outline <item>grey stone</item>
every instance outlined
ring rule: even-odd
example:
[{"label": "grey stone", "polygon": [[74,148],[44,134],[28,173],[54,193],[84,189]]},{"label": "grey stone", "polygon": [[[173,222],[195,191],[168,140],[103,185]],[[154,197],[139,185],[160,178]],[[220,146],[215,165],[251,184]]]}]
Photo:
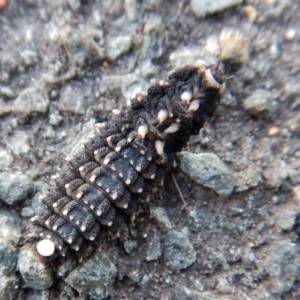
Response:
[{"label": "grey stone", "polygon": [[35,87],[30,87],[28,88],[23,90],[16,99],[13,104],[13,111],[16,113],[20,113],[28,115],[37,114],[43,114],[47,112],[49,107],[49,100],[43,91]]},{"label": "grey stone", "polygon": [[5,87],[1,87],[0,91],[0,95],[5,99],[10,99],[15,97],[15,93],[14,92],[10,87],[4,86]]},{"label": "grey stone", "polygon": [[135,75],[130,75],[132,76],[128,76],[126,81],[123,81],[123,83],[121,89],[123,95],[126,99],[127,101],[126,105],[129,106],[130,106],[130,100],[134,98],[138,94],[145,93],[148,87],[148,85],[144,80],[140,78]]},{"label": "grey stone", "polygon": [[93,63],[101,61],[105,59],[105,54],[104,49],[99,46],[94,40],[85,33],[68,28],[63,30],[60,35],[62,43],[63,44],[71,59],[79,65],[83,65],[86,63]]},{"label": "grey stone", "polygon": [[233,177],[219,157],[212,153],[207,153],[195,154],[185,151],[183,151],[177,155],[180,160],[180,169],[185,173],[193,180],[197,183],[203,185],[212,189],[221,196],[227,196],[231,194],[233,190],[234,186]]},{"label": "grey stone", "polygon": [[119,57],[126,53],[130,50],[132,44],[131,37],[129,36],[116,36],[118,37],[114,37],[110,38],[106,44],[106,55],[109,60],[113,61],[117,59]]},{"label": "grey stone", "polygon": [[91,93],[89,87],[88,89],[86,85],[84,88],[75,86],[71,86],[67,85],[61,92],[61,99],[58,103],[58,107],[59,111],[63,111],[72,112],[75,114],[79,114],[84,115],[89,106],[95,104],[95,99]]},{"label": "grey stone", "polygon": [[33,209],[30,207],[25,207],[23,208],[22,208],[21,212],[21,216],[24,218],[26,218],[34,216],[34,214],[35,214]]},{"label": "grey stone", "polygon": [[[50,291],[48,290],[40,290],[42,291],[34,290],[29,290],[27,294],[26,292],[26,300],[49,300],[50,298]],[[59,300],[64,300],[60,298],[59,298]]]},{"label": "grey stone", "polygon": [[296,185],[298,186],[293,187],[292,192],[293,190],[293,195],[295,199],[297,202],[298,206],[300,206],[300,185]]},{"label": "grey stone", "polygon": [[170,229],[172,226],[169,218],[167,214],[167,213],[164,208],[160,207],[151,207],[150,210],[151,217],[154,217],[159,223],[163,224],[166,228]]},{"label": "grey stone", "polygon": [[30,152],[31,149],[30,144],[29,137],[26,131],[16,130],[15,130],[13,134],[9,137],[8,141],[9,141],[8,145],[7,145],[12,152],[17,156],[21,156],[26,155]]},{"label": "grey stone", "polygon": [[27,67],[34,66],[38,61],[38,53],[36,51],[32,50],[23,50],[25,51],[21,51],[20,54],[21,57],[25,66]]},{"label": "grey stone", "polygon": [[146,260],[149,261],[157,260],[161,255],[161,246],[160,241],[158,237],[159,236],[155,236],[148,242],[146,252]]},{"label": "grey stone", "polygon": [[39,290],[43,290],[49,288],[53,284],[54,280],[52,273],[51,267],[47,267],[38,261],[36,257],[32,253],[31,247],[26,245],[21,250],[18,257],[18,261],[17,266],[20,273],[25,283],[25,286],[29,288]]},{"label": "grey stone", "polygon": [[4,116],[12,112],[13,110],[12,105],[10,105],[7,103],[6,103],[0,99],[0,117],[3,116]]},{"label": "grey stone", "polygon": [[128,273],[128,277],[133,281],[137,283],[139,283],[141,279],[141,274],[137,271],[139,270],[135,270],[133,271],[132,271]]},{"label": "grey stone", "polygon": [[282,229],[287,231],[291,231],[294,227],[295,226],[298,214],[298,210],[294,209],[289,208],[289,209],[281,211],[279,211],[276,217],[276,225]]},{"label": "grey stone", "polygon": [[180,232],[172,230],[168,234],[164,246],[165,250],[164,252],[166,259],[167,259],[172,270],[176,271],[188,268],[190,266],[195,262],[196,258],[196,252],[193,247],[193,246],[188,237],[184,234]]},{"label": "grey stone", "polygon": [[0,225],[1,223],[0,230],[0,238],[15,245],[17,244],[21,236],[21,228],[20,223],[21,223],[20,219],[13,214],[9,212],[5,211],[1,211],[0,214]]},{"label": "grey stone", "polygon": [[224,28],[221,32],[219,39],[220,47],[220,57],[222,61],[226,61],[232,64],[237,64],[237,65],[246,63],[248,61],[249,53],[249,48],[248,41],[246,35],[236,30],[237,29]]},{"label": "grey stone", "polygon": [[3,149],[0,148],[0,169],[2,169],[2,170],[11,165],[13,161],[13,158],[7,150]]},{"label": "grey stone", "polygon": [[49,113],[49,124],[53,126],[59,126],[61,123],[63,119],[63,118],[59,113],[57,110],[53,109],[50,108]]},{"label": "grey stone", "polygon": [[[288,172],[289,178],[293,184],[295,184],[300,183],[300,171],[295,169],[290,169],[286,172]],[[0,158],[1,156],[1,151],[0,153]]]},{"label": "grey stone", "polygon": [[40,214],[44,211],[46,207],[45,204],[43,204],[40,198],[41,196],[45,195],[48,191],[47,186],[46,184],[42,182],[36,181],[34,184],[34,193],[32,197],[31,198],[31,206],[34,211],[35,214]]},{"label": "grey stone", "polygon": [[103,251],[97,251],[91,258],[70,273],[64,280],[69,284],[82,295],[88,294],[91,298],[96,299],[100,299],[108,297],[110,294],[110,286],[113,280],[117,273],[117,269],[116,268]]},{"label": "grey stone", "polygon": [[242,3],[242,0],[219,0],[215,1],[205,0],[191,0],[190,7],[191,5],[191,11],[199,18],[204,17],[204,16],[216,13],[226,9],[232,6],[237,5]]},{"label": "grey stone", "polygon": [[288,118],[287,124],[290,131],[296,134],[300,134],[300,113],[297,113],[295,116],[289,119]]},{"label": "grey stone", "polygon": [[163,53],[164,50],[163,47],[162,22],[162,20],[160,16],[156,15],[151,15],[147,21],[144,28],[144,41],[142,51],[142,57],[147,60],[156,58],[160,57]]},{"label": "grey stone", "polygon": [[262,115],[269,114],[272,112],[271,94],[269,91],[261,89],[257,89],[259,90],[254,91],[252,95],[246,99],[244,101],[243,105],[245,110],[251,114],[258,117]]},{"label": "grey stone", "polygon": [[125,0],[125,8],[127,19],[130,21],[137,21],[141,19],[143,15],[142,5],[141,5],[140,1],[136,0]]},{"label": "grey stone", "polygon": [[79,0],[68,0],[68,3],[72,11],[77,12],[81,7],[81,1]]},{"label": "grey stone", "polygon": [[17,294],[19,290],[19,278],[15,275],[11,275],[9,276],[1,276],[0,285],[0,299],[3,300],[9,300],[16,299]]},{"label": "grey stone", "polygon": [[14,204],[24,199],[31,193],[33,188],[33,184],[31,178],[25,175],[14,174],[6,172],[0,172],[0,199],[6,203],[10,205]]},{"label": "grey stone", "polygon": [[129,254],[137,248],[138,244],[139,243],[135,240],[128,240],[124,242],[124,247],[126,252]]},{"label": "grey stone", "polygon": [[262,172],[263,176],[267,179],[267,187],[272,188],[279,188],[287,178],[288,177],[288,173],[286,169],[286,165],[285,162],[278,160],[279,161],[275,161],[268,165],[268,167]]},{"label": "grey stone", "polygon": [[15,272],[17,262],[17,258],[18,256],[16,248],[9,243],[5,238],[0,238],[0,272],[1,276],[4,276],[9,275]]},{"label": "grey stone", "polygon": [[261,267],[265,268],[266,271],[269,275],[269,284],[268,289],[273,293],[278,294],[282,294],[289,291],[292,287],[297,279],[300,271],[300,261],[299,250],[296,244],[292,244],[289,240],[282,240],[273,243],[270,248],[268,248],[266,254],[261,262]]}]

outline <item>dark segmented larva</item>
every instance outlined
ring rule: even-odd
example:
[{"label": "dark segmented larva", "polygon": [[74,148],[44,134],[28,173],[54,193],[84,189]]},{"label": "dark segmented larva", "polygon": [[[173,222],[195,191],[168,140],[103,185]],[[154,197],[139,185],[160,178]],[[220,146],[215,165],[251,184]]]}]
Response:
[{"label": "dark segmented larva", "polygon": [[117,233],[127,226],[123,225],[127,218],[134,214],[138,205],[138,201],[149,198],[152,187],[162,184],[166,168],[176,165],[175,153],[180,151],[191,135],[197,133],[213,114],[224,91],[226,78],[216,65],[208,65],[203,62],[198,62],[193,65],[182,67],[171,74],[167,80],[163,80],[148,89],[147,95],[137,95],[133,101],[130,110],[114,111],[115,117],[107,123],[98,124],[99,134],[85,141],[83,152],[67,158],[70,167],[55,177],[57,188],[50,193],[43,197],[42,201],[48,208],[43,214],[32,218],[34,229],[30,236],[30,241],[36,254],[42,261],[65,258],[74,254],[78,259],[82,256],[89,245],[98,246],[101,242],[101,236],[108,230]]}]

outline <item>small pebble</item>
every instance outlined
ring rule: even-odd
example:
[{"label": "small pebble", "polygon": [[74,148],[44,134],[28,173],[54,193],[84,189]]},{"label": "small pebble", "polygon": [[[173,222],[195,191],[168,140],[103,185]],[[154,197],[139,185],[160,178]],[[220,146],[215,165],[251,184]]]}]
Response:
[{"label": "small pebble", "polygon": [[276,135],[279,131],[280,130],[276,127],[270,127],[267,132],[268,136],[272,136]]}]

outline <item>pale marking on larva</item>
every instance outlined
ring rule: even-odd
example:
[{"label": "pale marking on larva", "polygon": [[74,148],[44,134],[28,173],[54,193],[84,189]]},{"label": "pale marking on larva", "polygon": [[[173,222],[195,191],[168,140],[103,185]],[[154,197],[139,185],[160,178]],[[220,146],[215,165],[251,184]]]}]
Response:
[{"label": "pale marking on larva", "polygon": [[188,111],[197,111],[200,105],[200,99],[195,99],[197,100],[193,100],[190,105],[188,109]]},{"label": "pale marking on larva", "polygon": [[155,148],[157,152],[158,155],[161,155],[163,152],[164,146],[164,142],[157,140],[155,143]]},{"label": "pale marking on larva", "polygon": [[159,124],[162,124],[165,119],[167,119],[168,115],[168,114],[167,110],[163,109],[161,109],[158,113],[157,117]]},{"label": "pale marking on larva", "polygon": [[189,103],[192,98],[192,92],[188,91],[184,91],[180,96],[180,98],[181,100],[186,102]]},{"label": "pale marking on larva", "polygon": [[143,140],[147,134],[149,129],[148,127],[149,126],[145,124],[138,127],[138,133],[142,138]]},{"label": "pale marking on larva", "polygon": [[40,241],[39,241],[36,246],[37,251],[40,255],[44,257],[48,257],[52,255],[53,255],[54,251],[55,251],[55,247],[54,243],[50,240],[49,239],[45,239]]},{"label": "pale marking on larva", "polygon": [[113,222],[111,221],[107,223],[107,226],[110,226],[108,227],[112,226]]},{"label": "pale marking on larva", "polygon": [[178,131],[180,127],[180,124],[176,123],[171,124],[164,132],[167,133],[174,133]]}]

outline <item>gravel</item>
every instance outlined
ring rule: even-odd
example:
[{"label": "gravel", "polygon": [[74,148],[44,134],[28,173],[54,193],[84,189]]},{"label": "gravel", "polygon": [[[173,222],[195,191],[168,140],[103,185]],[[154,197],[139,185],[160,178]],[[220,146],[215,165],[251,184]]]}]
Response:
[{"label": "gravel", "polygon": [[[300,88],[298,75],[300,62],[298,5],[294,0],[272,1],[187,1],[135,0],[115,1],[102,0],[88,1],[67,0],[63,3],[26,0],[22,1],[1,1],[0,6],[0,133],[0,193],[0,252],[3,256],[0,269],[6,274],[1,274],[0,299],[99,299],[110,295],[111,299],[168,299],[255,299],[259,300],[298,299],[300,294],[299,279],[299,244],[298,240],[300,192],[299,104]],[[199,60],[216,63],[219,57],[226,75],[235,77],[226,83],[226,91],[214,117],[198,135],[194,136],[182,154],[193,158],[189,164],[180,164],[183,169],[188,167],[189,175],[176,169],[172,171],[188,206],[184,209],[171,175],[167,175],[163,187],[151,196],[149,204],[142,204],[133,222],[128,225],[130,234],[126,243],[110,233],[101,245],[101,249],[79,262],[69,259],[52,274],[33,258],[26,242],[30,229],[30,216],[45,209],[39,198],[51,188],[51,176],[61,170],[64,158],[74,147],[80,151],[80,141],[94,132],[96,122],[102,122],[111,118],[111,109],[127,107],[137,92],[146,92],[149,84],[166,77],[176,67]],[[194,175],[201,180],[197,183],[192,179]]]}]

